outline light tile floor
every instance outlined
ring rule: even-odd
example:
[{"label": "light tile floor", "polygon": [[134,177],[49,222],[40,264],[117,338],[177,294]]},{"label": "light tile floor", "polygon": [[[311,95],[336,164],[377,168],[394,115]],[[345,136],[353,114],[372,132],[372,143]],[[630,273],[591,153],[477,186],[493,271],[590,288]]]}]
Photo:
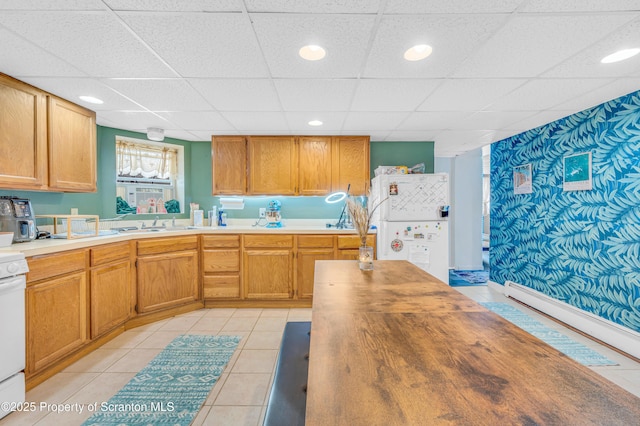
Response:
[{"label": "light tile floor", "polygon": [[[195,420],[193,425],[262,425],[283,328],[287,321],[311,321],[311,309],[211,309],[196,311],[125,332],[116,338],[27,393],[27,401],[36,403],[38,409],[32,412],[13,413],[0,421],[0,426],[15,425],[80,425],[91,413],[84,411],[54,412],[55,404],[79,404],[85,406],[106,401],[121,388],[177,335],[186,333],[201,334],[242,335],[243,339]],[[551,328],[555,328],[617,362],[619,366],[593,367],[594,371],[640,397],[640,363],[580,335],[533,311],[528,311],[530,315]],[[455,289],[475,300],[506,302],[526,311],[522,306],[485,286],[455,287]],[[52,406],[40,409],[41,402]]]}]

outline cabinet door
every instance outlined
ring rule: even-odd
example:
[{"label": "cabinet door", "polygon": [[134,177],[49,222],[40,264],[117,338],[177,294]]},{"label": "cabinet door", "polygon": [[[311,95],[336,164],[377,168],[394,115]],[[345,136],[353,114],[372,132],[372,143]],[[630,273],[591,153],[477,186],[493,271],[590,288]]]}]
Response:
[{"label": "cabinet door", "polygon": [[27,287],[26,293],[27,303],[26,311],[27,325],[27,377],[56,361],[84,344],[87,339],[87,304],[86,273],[82,271],[48,280],[40,284],[35,284]]},{"label": "cabinet door", "polygon": [[212,181],[213,195],[238,195],[245,194],[247,189],[247,155],[246,138],[243,136],[216,136],[212,138]]},{"label": "cabinet door", "polygon": [[95,113],[65,100],[49,95],[48,114],[49,136],[49,189],[70,192],[95,192],[97,176],[96,169],[96,149],[97,145],[96,136],[96,124]]},{"label": "cabinet door", "polygon": [[245,250],[243,254],[243,275],[245,286],[245,294],[247,299],[288,299],[292,297],[293,293],[292,279],[293,261],[293,257],[292,250],[274,250]]},{"label": "cabinet door", "polygon": [[129,318],[130,310],[131,269],[129,259],[114,264],[95,268],[91,271],[90,289],[91,333],[92,339],[106,332],[123,323]]},{"label": "cabinet door", "polygon": [[150,312],[198,300],[198,252],[194,250],[159,255],[139,257],[137,261],[138,295],[137,312],[142,313]]},{"label": "cabinet door", "polygon": [[252,136],[249,140],[249,193],[259,195],[295,195],[297,180],[297,151],[294,137],[278,136]]},{"label": "cabinet door", "polygon": [[331,152],[332,141],[332,137],[318,137],[306,136],[298,138],[298,172],[299,176],[298,195],[306,195],[310,196],[325,195],[331,193],[332,150]]},{"label": "cabinet door", "polygon": [[46,97],[44,93],[30,86],[4,75],[0,73],[0,188],[15,189],[45,189],[47,173],[47,144],[46,133],[47,129],[46,104]]},{"label": "cabinet door", "polygon": [[299,299],[310,299],[313,295],[315,260],[334,260],[334,250],[326,248],[318,248],[316,249],[298,249],[297,258],[297,295]]},{"label": "cabinet door", "polygon": [[352,195],[366,195],[369,187],[370,178],[369,153],[369,136],[355,136],[353,137],[341,136],[333,138],[332,191],[346,191],[350,184],[349,193]]}]

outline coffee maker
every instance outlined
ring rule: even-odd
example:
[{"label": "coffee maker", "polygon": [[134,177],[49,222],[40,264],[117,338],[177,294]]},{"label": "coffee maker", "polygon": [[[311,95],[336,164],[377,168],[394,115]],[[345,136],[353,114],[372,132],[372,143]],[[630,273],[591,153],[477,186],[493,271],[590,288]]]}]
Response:
[{"label": "coffee maker", "polygon": [[35,216],[29,200],[21,198],[8,196],[0,196],[0,231],[5,232],[14,232],[13,242],[27,242],[36,239]]}]

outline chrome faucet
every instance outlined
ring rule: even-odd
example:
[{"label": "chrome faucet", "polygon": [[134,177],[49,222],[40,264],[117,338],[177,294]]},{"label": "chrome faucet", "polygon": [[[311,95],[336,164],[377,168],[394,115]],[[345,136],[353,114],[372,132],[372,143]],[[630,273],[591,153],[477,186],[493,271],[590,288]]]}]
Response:
[{"label": "chrome faucet", "polygon": [[159,216],[155,216],[154,220],[151,226],[154,227],[156,226],[158,219],[159,221]]}]

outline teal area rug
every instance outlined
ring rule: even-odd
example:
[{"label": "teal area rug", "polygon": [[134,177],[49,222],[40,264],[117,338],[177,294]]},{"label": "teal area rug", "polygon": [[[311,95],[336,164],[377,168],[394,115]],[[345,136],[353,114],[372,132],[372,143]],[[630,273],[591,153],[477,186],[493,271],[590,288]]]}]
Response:
[{"label": "teal area rug", "polygon": [[450,277],[450,284],[454,286],[457,285],[483,285],[487,283],[489,279],[489,270],[472,270],[466,271],[458,270],[454,270],[450,272],[453,277]]},{"label": "teal area rug", "polygon": [[587,366],[619,365],[593,350],[546,326],[526,314],[518,309],[506,303],[490,302],[482,302],[481,305],[494,312],[531,334],[578,362]]},{"label": "teal area rug", "polygon": [[182,335],[177,337],[127,384],[107,402],[100,403],[98,410],[82,425],[189,425],[195,417],[237,347],[241,337],[234,336]]}]

